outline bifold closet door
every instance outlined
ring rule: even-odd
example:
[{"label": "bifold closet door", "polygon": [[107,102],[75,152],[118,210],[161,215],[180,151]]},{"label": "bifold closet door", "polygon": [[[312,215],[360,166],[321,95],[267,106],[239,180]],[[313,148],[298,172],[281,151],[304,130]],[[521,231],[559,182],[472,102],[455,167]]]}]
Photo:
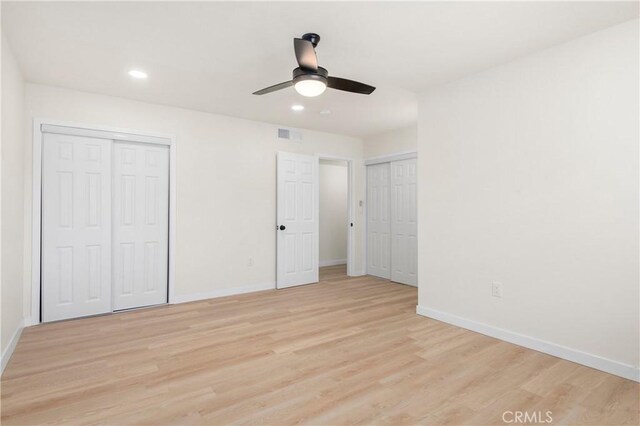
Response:
[{"label": "bifold closet door", "polygon": [[416,201],[417,193],[416,159],[409,159],[390,163],[391,179],[391,275],[391,281],[417,286],[417,205]]},{"label": "bifold closet door", "polygon": [[367,166],[367,273],[373,275],[384,278],[391,279],[391,274],[390,207],[389,203],[390,199],[389,188],[390,179],[389,178],[390,167],[389,162]]},{"label": "bifold closet door", "polygon": [[113,310],[118,310],[167,303],[168,252],[169,146],[115,141],[113,145],[113,255],[112,266],[114,297]]},{"label": "bifold closet door", "polygon": [[44,133],[42,155],[42,234],[41,259],[42,318],[44,322],[80,317],[111,312],[111,141],[94,138]]}]

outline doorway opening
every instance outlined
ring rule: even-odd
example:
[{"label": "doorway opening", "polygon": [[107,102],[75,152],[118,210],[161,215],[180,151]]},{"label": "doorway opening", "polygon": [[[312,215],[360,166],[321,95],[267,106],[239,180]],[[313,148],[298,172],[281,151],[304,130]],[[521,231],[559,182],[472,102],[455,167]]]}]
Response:
[{"label": "doorway opening", "polygon": [[319,161],[319,266],[321,279],[330,276],[346,276],[347,274],[349,232],[351,225],[349,213],[349,164],[346,160],[321,159]]},{"label": "doorway opening", "polygon": [[321,160],[329,160],[343,164],[342,175],[346,185],[346,208],[342,220],[342,235],[346,235],[346,255],[329,250],[327,255],[323,257],[324,265],[343,266],[346,258],[346,275],[351,276],[354,272],[354,195],[353,160],[349,158],[320,155],[299,154],[279,151],[277,157],[277,167],[276,244],[276,288],[280,289],[319,282],[320,250],[320,183],[319,172]]}]

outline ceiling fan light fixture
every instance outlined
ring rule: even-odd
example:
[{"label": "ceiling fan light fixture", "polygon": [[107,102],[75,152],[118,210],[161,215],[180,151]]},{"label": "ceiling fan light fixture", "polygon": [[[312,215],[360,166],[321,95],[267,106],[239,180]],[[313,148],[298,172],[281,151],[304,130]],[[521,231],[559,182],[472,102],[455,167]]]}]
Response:
[{"label": "ceiling fan light fixture", "polygon": [[307,97],[315,97],[321,95],[325,91],[327,86],[325,82],[319,79],[310,79],[302,78],[294,83],[294,87],[297,92],[301,95]]},{"label": "ceiling fan light fixture", "polygon": [[294,86],[295,90],[301,95],[307,97],[315,97],[321,95],[327,88],[353,93],[368,95],[374,91],[375,87],[352,80],[330,76],[328,72],[325,68],[318,66],[315,48],[320,40],[320,36],[314,33],[306,33],[300,38],[294,38],[294,51],[296,56],[296,60],[299,66],[293,70],[293,76],[292,80],[273,85],[252,93],[255,95],[262,95]]}]

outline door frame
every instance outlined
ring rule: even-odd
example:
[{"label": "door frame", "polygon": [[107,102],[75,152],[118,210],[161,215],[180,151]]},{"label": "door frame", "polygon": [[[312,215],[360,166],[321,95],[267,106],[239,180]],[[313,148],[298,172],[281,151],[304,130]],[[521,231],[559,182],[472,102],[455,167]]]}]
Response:
[{"label": "door frame", "polygon": [[[347,204],[348,202],[348,223],[354,225],[347,228],[347,276],[354,276],[361,275],[356,273],[354,261],[355,259],[354,253],[355,235],[355,215],[356,207],[354,204],[354,161],[352,158],[325,154],[315,154],[318,158],[318,163],[322,160],[345,161],[348,169],[347,173],[348,179],[347,185],[348,191]],[[318,265],[320,254],[318,249]],[[318,178],[318,193],[320,183]]]},{"label": "door frame", "polygon": [[[92,125],[48,119],[35,118],[33,122],[32,149],[32,239],[31,270],[31,314],[26,320],[26,325],[35,325],[41,323],[41,235],[42,205],[41,201],[42,193],[42,146],[44,133],[55,133],[100,138],[119,141],[159,144],[169,146],[169,198],[168,273],[168,304],[174,303],[175,271],[176,215],[177,210],[176,187],[176,137],[172,135],[153,132],[125,129],[99,125]],[[48,130],[43,132],[43,126]]]},{"label": "door frame", "polygon": [[[364,263],[363,269],[365,275],[368,275],[368,243],[369,245],[368,236],[368,171],[367,166],[402,160],[411,159],[418,159],[418,155],[417,151],[403,151],[400,152],[368,158],[364,160],[365,171],[364,176],[364,197],[365,201],[364,206],[363,218],[364,224],[364,257],[363,255]],[[419,183],[419,181],[415,189],[417,190]]]}]

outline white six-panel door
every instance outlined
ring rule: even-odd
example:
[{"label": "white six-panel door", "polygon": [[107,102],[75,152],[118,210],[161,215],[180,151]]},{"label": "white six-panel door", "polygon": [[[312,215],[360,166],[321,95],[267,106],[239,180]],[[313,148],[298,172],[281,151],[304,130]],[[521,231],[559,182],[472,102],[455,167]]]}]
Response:
[{"label": "white six-panel door", "polygon": [[111,141],[102,139],[54,134],[45,134],[43,144],[42,197],[42,321],[52,321],[111,312]]},{"label": "white six-panel door", "polygon": [[391,196],[391,281],[417,286],[417,220],[416,185],[417,181],[416,170],[416,159],[390,162]]},{"label": "white six-panel door", "polygon": [[318,281],[319,226],[318,213],[318,157],[291,153],[279,152],[277,161],[277,288],[284,288],[299,285],[313,283]]},{"label": "white six-panel door", "polygon": [[391,232],[390,217],[390,212],[389,177],[390,167],[389,163],[383,163],[367,166],[367,273],[373,275],[389,279],[391,278],[391,245],[390,236]]},{"label": "white six-panel door", "polygon": [[169,160],[169,147],[164,145],[115,141],[107,139],[49,133],[44,133],[42,149],[42,235],[41,258],[41,296],[42,318],[44,322],[94,315],[123,309],[167,303],[168,271]]},{"label": "white six-panel door", "polygon": [[113,148],[113,254],[112,270],[114,287],[113,310],[118,310],[167,303],[168,237],[169,146],[115,141]]}]

